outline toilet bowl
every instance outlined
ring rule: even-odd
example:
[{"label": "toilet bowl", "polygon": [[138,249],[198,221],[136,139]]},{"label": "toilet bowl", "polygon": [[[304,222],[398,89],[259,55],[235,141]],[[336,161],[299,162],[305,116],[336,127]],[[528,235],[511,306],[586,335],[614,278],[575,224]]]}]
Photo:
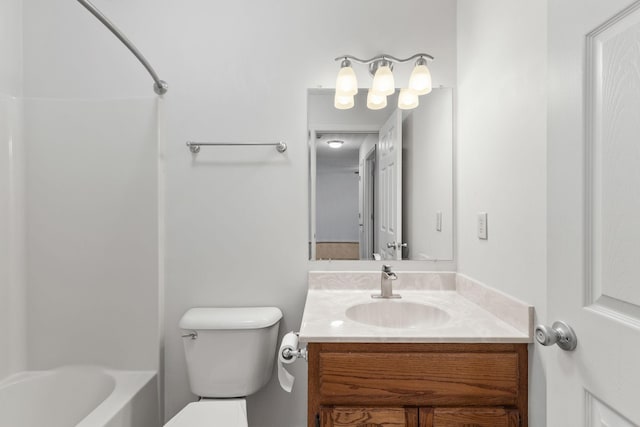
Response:
[{"label": "toilet bowl", "polygon": [[201,401],[190,403],[166,424],[165,427],[248,427],[246,405],[246,399],[203,399]]},{"label": "toilet bowl", "polygon": [[270,380],[274,366],[279,325],[283,313],[276,307],[252,307],[210,308],[192,308],[185,313],[179,323],[185,351],[190,390],[201,399],[187,405],[167,423],[164,427],[248,427],[245,397],[258,391]]}]

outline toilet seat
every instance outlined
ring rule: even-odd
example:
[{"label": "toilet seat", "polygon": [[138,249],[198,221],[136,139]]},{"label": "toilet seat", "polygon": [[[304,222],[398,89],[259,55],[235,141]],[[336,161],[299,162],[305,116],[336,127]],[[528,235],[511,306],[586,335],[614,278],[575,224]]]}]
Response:
[{"label": "toilet seat", "polygon": [[186,406],[167,423],[164,427],[248,427],[246,407],[246,399],[204,399],[200,401],[191,403]]}]

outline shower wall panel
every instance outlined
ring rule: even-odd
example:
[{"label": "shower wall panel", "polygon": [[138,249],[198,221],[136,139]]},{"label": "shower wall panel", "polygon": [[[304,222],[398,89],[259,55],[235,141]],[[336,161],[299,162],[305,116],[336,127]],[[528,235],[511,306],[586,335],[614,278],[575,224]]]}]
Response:
[{"label": "shower wall panel", "polygon": [[158,158],[157,99],[82,100],[27,99],[25,103],[25,139],[27,143],[27,220],[28,286],[27,299],[28,321],[28,360],[30,369],[43,369],[71,363],[98,364],[124,369],[157,369],[159,356],[158,333]]},{"label": "shower wall panel", "polygon": [[25,338],[26,328],[24,314],[25,301],[24,262],[24,207],[23,203],[24,189],[24,156],[21,138],[21,105],[19,100],[0,94],[0,349],[0,380],[10,374],[22,370],[26,363],[25,346]]},{"label": "shower wall panel", "polygon": [[18,96],[22,95],[23,69],[23,18],[23,0],[2,0],[0,3],[0,94],[4,94]]}]

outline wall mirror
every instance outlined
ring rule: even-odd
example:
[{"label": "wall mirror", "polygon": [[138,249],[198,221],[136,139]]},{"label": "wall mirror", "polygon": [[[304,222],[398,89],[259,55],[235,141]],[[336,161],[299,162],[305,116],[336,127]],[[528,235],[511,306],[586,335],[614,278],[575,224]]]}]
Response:
[{"label": "wall mirror", "polygon": [[398,92],[388,97],[388,107],[378,110],[369,110],[366,105],[367,89],[360,89],[355,98],[355,106],[347,111],[334,108],[334,89],[308,89],[309,198],[309,255],[311,260],[402,260],[453,260],[453,92],[452,88],[437,88],[427,95],[420,97],[420,106],[411,110],[396,109]]}]

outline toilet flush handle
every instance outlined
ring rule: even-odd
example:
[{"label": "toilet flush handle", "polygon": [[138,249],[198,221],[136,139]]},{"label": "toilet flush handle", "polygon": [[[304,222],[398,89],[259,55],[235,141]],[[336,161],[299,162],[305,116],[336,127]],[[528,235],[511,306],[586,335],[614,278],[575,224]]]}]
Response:
[{"label": "toilet flush handle", "polygon": [[182,338],[192,338],[190,339],[194,340],[198,338],[198,334],[197,331],[194,331],[188,334],[182,335]]}]

